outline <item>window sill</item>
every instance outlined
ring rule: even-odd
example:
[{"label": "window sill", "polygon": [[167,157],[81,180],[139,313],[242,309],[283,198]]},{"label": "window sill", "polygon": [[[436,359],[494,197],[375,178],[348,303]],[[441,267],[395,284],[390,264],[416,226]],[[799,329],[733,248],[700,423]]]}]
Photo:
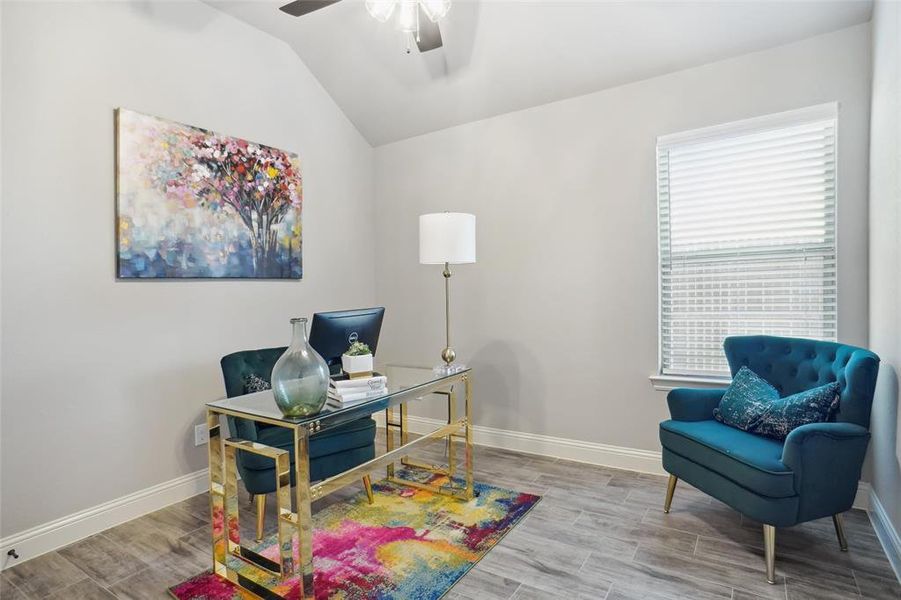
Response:
[{"label": "window sill", "polygon": [[655,390],[662,391],[669,391],[678,387],[719,388],[726,387],[731,383],[731,379],[726,377],[708,377],[694,376],[662,375],[651,375],[649,379]]}]

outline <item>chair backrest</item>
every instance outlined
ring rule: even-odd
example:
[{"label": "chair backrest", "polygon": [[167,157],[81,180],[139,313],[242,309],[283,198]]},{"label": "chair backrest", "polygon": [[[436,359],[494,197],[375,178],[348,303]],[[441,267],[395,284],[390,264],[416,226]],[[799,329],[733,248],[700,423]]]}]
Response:
[{"label": "chair backrest", "polygon": [[840,384],[840,404],[838,412],[834,416],[834,421],[854,423],[869,428],[870,413],[879,365],[879,357],[869,350],[839,343],[807,339],[757,335],[727,337],[724,342],[724,349],[733,376],[744,365],[775,387],[783,397],[836,381]]},{"label": "chair backrest", "polygon": [[[221,359],[220,363],[225,385],[227,398],[245,394],[246,379],[253,374],[270,383],[272,370],[277,360],[285,351],[287,347],[239,351],[225,356]],[[237,418],[229,416],[227,420],[231,434],[252,441],[257,439],[258,430],[269,426],[246,419]],[[242,453],[239,453],[238,467],[243,468]]]},{"label": "chair backrest", "polygon": [[271,383],[271,374],[274,364],[285,351],[286,347],[239,351],[225,356],[220,360],[227,396],[232,397],[245,394],[246,379],[253,374]]}]

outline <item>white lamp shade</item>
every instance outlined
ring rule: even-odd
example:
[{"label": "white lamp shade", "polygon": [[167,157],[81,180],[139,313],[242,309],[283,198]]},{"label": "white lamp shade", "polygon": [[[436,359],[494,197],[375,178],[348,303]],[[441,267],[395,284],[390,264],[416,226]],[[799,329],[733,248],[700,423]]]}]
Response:
[{"label": "white lamp shade", "polygon": [[419,225],[419,255],[421,264],[463,264],[476,262],[476,218],[474,214],[445,212],[421,215]]}]

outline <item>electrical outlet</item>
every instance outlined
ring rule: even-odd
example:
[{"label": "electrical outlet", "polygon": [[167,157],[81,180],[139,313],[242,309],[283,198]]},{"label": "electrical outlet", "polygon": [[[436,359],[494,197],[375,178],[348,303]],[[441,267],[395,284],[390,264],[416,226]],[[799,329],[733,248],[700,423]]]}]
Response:
[{"label": "electrical outlet", "polygon": [[195,425],[194,434],[194,440],[195,446],[201,446],[207,444],[209,441],[209,432],[208,428],[206,424]]}]

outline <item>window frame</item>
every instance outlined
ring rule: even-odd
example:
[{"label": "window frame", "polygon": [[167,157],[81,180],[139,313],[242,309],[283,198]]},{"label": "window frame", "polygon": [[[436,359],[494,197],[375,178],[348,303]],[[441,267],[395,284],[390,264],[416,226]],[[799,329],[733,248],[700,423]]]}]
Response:
[{"label": "window frame", "polygon": [[839,172],[840,168],[839,115],[839,102],[829,102],[803,108],[749,118],[660,136],[656,138],[654,161],[655,171],[657,259],[657,365],[655,374],[649,377],[655,389],[665,391],[686,385],[704,387],[721,387],[729,384],[731,377],[682,373],[664,373],[663,328],[663,251],[661,240],[660,152],[670,147],[691,143],[699,143],[735,136],[747,135],[829,119],[834,120],[833,147],[835,172],[833,185],[834,201],[833,247],[835,258],[836,295],[835,300],[835,329],[837,338],[840,324],[839,263]]}]

